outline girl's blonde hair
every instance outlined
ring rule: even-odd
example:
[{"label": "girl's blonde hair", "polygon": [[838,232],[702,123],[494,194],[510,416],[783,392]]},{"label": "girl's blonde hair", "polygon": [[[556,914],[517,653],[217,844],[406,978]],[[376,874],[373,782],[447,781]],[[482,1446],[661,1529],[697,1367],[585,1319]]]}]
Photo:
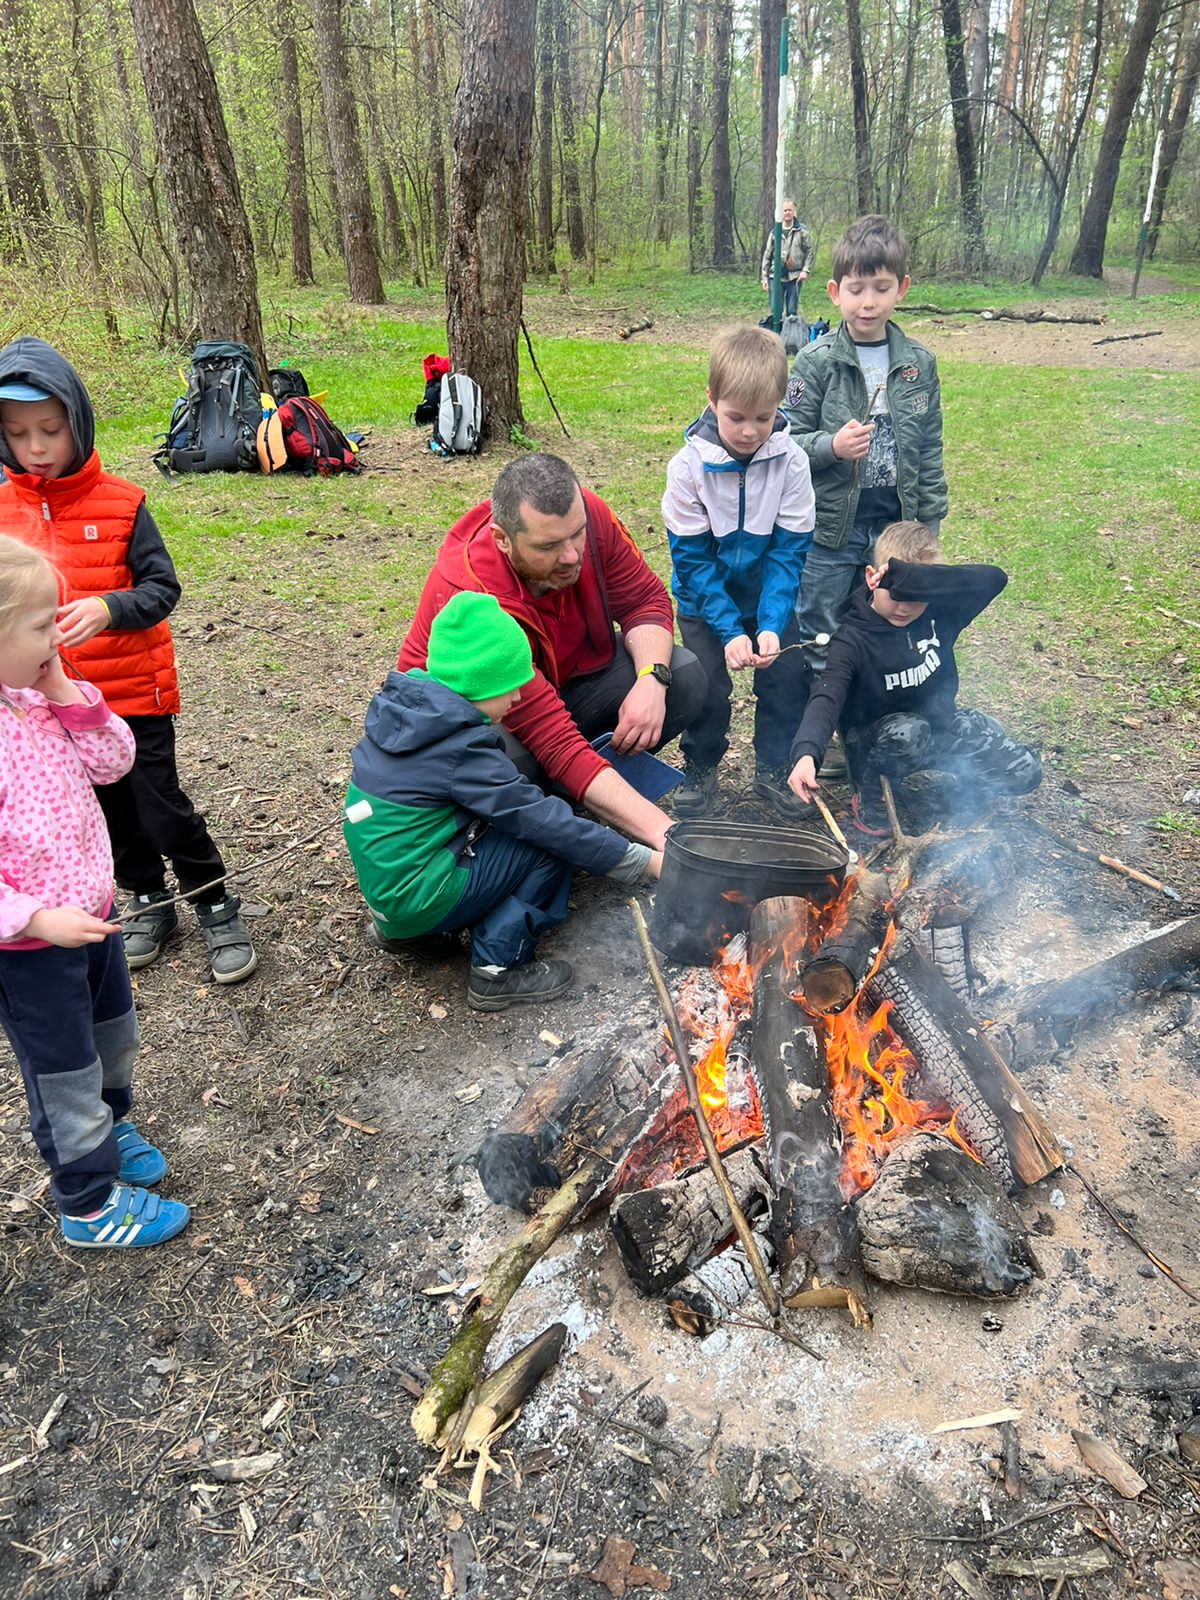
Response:
[{"label": "girl's blonde hair", "polygon": [[10,629],[18,615],[27,608],[39,578],[49,575],[61,593],[58,571],[40,552],[7,535],[0,534],[0,635]]}]

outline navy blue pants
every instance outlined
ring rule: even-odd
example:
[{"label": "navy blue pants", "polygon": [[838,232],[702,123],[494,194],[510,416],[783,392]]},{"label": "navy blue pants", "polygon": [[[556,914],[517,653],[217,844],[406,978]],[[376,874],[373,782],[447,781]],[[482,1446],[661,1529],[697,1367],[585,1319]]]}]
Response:
[{"label": "navy blue pants", "polygon": [[[842,606],[854,588],[863,582],[866,565],[870,562],[875,541],[884,526],[895,518],[888,517],[855,521],[843,545],[834,549],[814,542],[808,552],[798,594],[796,616],[800,639],[807,642],[823,632],[831,637],[837,629]],[[801,652],[814,672],[823,672],[828,649],[828,645],[812,647]]]},{"label": "navy blue pants", "polygon": [[21,1069],[34,1140],[51,1173],[51,1193],[60,1211],[75,1215],[102,1207],[118,1174],[119,1160],[112,1124],[129,1113],[132,1103],[132,1069],[138,1046],[138,1028],[120,931],[97,943],[71,949],[0,950],[0,1021]]},{"label": "navy blue pants", "polygon": [[539,937],[565,920],[572,873],[570,865],[537,848],[491,828],[473,846],[473,855],[466,861],[471,875],[463,895],[447,916],[431,932],[444,932],[464,928],[471,929],[471,961],[474,966],[494,965],[505,969],[532,961]]}]

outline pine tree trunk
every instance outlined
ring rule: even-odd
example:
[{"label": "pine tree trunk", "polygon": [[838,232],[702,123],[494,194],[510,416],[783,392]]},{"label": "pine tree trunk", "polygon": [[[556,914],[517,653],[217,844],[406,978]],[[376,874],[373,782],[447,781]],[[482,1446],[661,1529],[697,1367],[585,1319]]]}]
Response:
[{"label": "pine tree trunk", "polygon": [[964,243],[964,263],[968,272],[978,274],[984,270],[985,260],[984,233],[976,147],[972,135],[961,15],[959,0],[941,0],[945,55],[950,92],[960,190],[960,212]]},{"label": "pine tree trunk", "polygon": [[158,147],[161,171],[183,264],[194,297],[197,328],[202,337],[240,340],[251,347],[265,377],[267,368],[251,236],[211,63],[191,0],[129,0],[141,69]]},{"label": "pine tree trunk", "polygon": [[298,58],[291,0],[279,0],[278,23],[280,32],[281,102],[282,130],[285,150],[291,241],[291,266],[293,282],[297,285],[311,284],[314,280]]},{"label": "pine tree trunk", "polygon": [[422,57],[429,130],[428,151],[430,178],[430,201],[433,225],[435,270],[440,273],[444,264],[448,227],[448,200],[442,117],[441,77],[438,46],[431,4],[427,1],[422,7]]},{"label": "pine tree trunk", "polygon": [[1167,193],[1189,122],[1200,76],[1200,6],[1193,0],[1182,18],[1180,46],[1177,57],[1175,95],[1160,158],[1159,169],[1152,201],[1151,217],[1147,241],[1147,256],[1152,260],[1161,227]]},{"label": "pine tree trunk", "polygon": [[[570,23],[565,0],[553,0],[557,64],[559,131],[561,150],[562,179],[566,214],[568,244],[572,260],[578,262],[586,259],[587,245],[578,168],[575,127],[575,114],[570,53]],[[552,0],[543,0],[543,4],[550,4]]]},{"label": "pine tree trunk", "polygon": [[315,50],[325,118],[336,174],[343,247],[351,299],[359,304],[381,304],[384,299],[367,168],[356,115],[350,58],[346,43],[340,0],[312,0]]},{"label": "pine tree trunk", "polygon": [[702,147],[701,140],[701,119],[703,114],[708,35],[708,0],[696,0],[687,139],[687,191],[689,271],[695,272],[703,255],[703,233],[700,208]]},{"label": "pine tree trunk", "polygon": [[544,4],[539,9],[538,22],[539,81],[538,94],[538,152],[537,203],[539,255],[538,270],[551,278],[555,272],[554,180],[554,17],[549,7]]},{"label": "pine tree trunk", "polygon": [[1126,51],[1110,101],[1091,189],[1069,265],[1070,272],[1096,278],[1102,278],[1106,236],[1123,151],[1134,109],[1141,91],[1150,49],[1164,10],[1165,0],[1139,0]]},{"label": "pine tree trunk", "polygon": [[866,73],[865,69],[859,0],[846,0],[853,113],[857,207],[860,214],[872,213],[875,209],[871,165]]},{"label": "pine tree trunk", "polygon": [[535,0],[466,0],[463,22],[461,75],[455,97],[452,124],[453,154],[446,280],[449,350],[452,366],[469,373],[482,388],[488,432],[503,437],[523,422],[518,385],[517,340],[522,309],[527,184],[533,111]]},{"label": "pine tree trunk", "polygon": [[730,150],[729,115],[731,64],[732,0],[713,0],[712,116],[713,131],[711,169],[713,216],[712,258],[714,266],[728,270],[734,263],[732,176]]}]

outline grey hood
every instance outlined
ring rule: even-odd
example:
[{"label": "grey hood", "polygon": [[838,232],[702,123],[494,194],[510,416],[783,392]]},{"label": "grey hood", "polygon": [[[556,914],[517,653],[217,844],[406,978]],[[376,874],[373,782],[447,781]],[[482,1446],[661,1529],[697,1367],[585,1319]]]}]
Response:
[{"label": "grey hood", "polygon": [[[73,474],[86,463],[94,449],[94,412],[87,390],[72,366],[57,350],[39,338],[22,335],[0,350],[0,385],[9,382],[27,383],[60,400],[66,409],[75,444],[75,454],[69,470]],[[0,428],[0,464],[13,473],[20,473],[22,469],[11,453],[1,425]]]}]

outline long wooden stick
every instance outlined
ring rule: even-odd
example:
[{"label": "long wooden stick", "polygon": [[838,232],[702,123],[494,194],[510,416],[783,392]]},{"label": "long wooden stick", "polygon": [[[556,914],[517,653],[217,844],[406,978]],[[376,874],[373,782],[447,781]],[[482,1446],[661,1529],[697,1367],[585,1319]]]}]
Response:
[{"label": "long wooden stick", "polygon": [[829,808],[819,794],[814,794],[813,799],[828,829],[835,840],[848,854],[852,853],[846,837]]},{"label": "long wooden stick", "polygon": [[774,1319],[780,1315],[780,1299],[771,1281],[752,1231],[732,1189],[701,1103],[699,1089],[687,1044],[674,1004],[651,945],[643,913],[637,901],[632,899],[629,903],[638,937],[656,993],[663,1011],[690,1109],[711,1171],[720,1189],[736,1232],[746,1254],[768,1314]]}]

